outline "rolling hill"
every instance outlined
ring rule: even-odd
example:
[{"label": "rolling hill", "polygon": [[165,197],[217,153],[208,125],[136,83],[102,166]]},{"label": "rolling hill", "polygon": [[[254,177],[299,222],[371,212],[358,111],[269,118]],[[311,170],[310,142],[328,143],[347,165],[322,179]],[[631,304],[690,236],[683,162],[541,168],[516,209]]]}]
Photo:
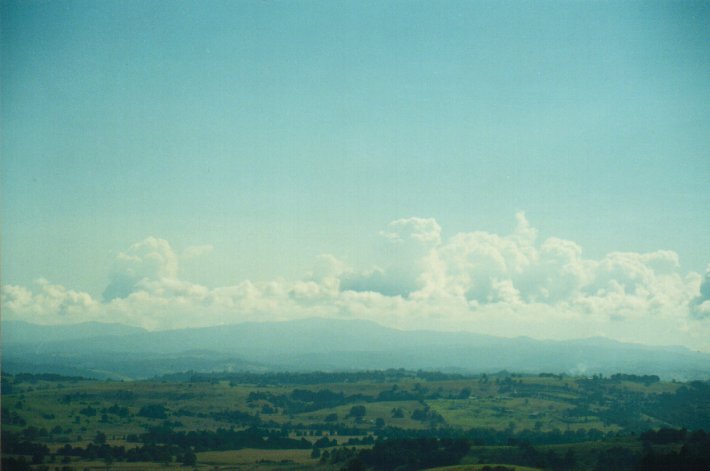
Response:
[{"label": "rolling hill", "polygon": [[55,372],[95,377],[142,378],[188,370],[202,371],[335,370],[352,370],[398,368],[455,371],[463,373],[493,372],[503,370],[532,373],[543,372],[561,372],[578,374],[613,373],[655,374],[668,379],[704,379],[710,377],[710,354],[691,351],[682,347],[659,347],[623,343],[604,338],[591,338],[563,341],[537,340],[525,337],[503,338],[463,332],[406,331],[387,328],[370,321],[322,319],[313,318],[286,322],[250,323],[190,329],[151,332],[138,328],[115,324],[88,323],[71,326],[45,326],[16,321],[2,321],[3,367],[4,371]]}]

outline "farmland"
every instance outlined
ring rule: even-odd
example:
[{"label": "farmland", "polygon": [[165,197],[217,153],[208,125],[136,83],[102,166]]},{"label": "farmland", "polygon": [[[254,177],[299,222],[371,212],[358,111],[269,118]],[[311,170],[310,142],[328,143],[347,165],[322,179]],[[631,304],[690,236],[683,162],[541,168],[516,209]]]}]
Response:
[{"label": "farmland", "polygon": [[[606,462],[619,463],[618,469],[631,469],[651,452],[663,457],[705,442],[710,425],[710,385],[705,382],[664,382],[653,376],[624,375],[580,377],[549,374],[523,375],[504,373],[472,376],[404,370],[388,370],[356,373],[181,374],[140,381],[95,380],[55,375],[3,375],[2,420],[4,469],[84,470],[89,469],[264,469],[393,469],[399,465],[413,469],[459,466],[464,469],[524,466],[549,469],[599,469]],[[666,430],[659,437],[647,430]]]}]

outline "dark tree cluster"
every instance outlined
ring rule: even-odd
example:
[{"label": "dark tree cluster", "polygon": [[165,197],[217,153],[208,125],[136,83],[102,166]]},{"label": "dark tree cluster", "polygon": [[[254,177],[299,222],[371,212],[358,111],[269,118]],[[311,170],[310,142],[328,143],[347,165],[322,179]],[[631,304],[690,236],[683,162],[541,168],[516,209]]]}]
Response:
[{"label": "dark tree cluster", "polygon": [[67,376],[58,374],[46,373],[35,374],[27,373],[19,373],[14,375],[14,383],[19,384],[25,382],[32,384],[35,384],[40,381],[51,382],[67,382],[90,381],[94,381],[94,379],[78,376]]},{"label": "dark tree cluster", "polygon": [[470,443],[465,440],[424,438],[407,440],[378,440],[371,449],[360,450],[357,454],[349,453],[339,457],[330,455],[331,462],[336,462],[335,458],[346,462],[345,469],[373,469],[379,471],[398,469],[403,470],[416,470],[458,464],[470,449]]},{"label": "dark tree cluster", "polygon": [[518,445],[517,450],[510,453],[507,462],[518,465],[534,467],[548,470],[559,471],[574,469],[576,463],[576,459],[573,452],[570,448],[563,454],[552,451],[553,450],[542,451],[534,447],[527,442],[523,442]]},{"label": "dark tree cluster", "polygon": [[351,383],[369,381],[381,383],[392,382],[397,382],[407,379],[419,379],[430,382],[465,379],[464,375],[421,370],[415,371],[400,369],[345,372],[282,372],[262,373],[240,372],[208,373],[200,373],[190,372],[163,376],[162,379],[170,381],[183,381],[188,380],[194,383],[212,383],[226,380],[232,384],[280,385],[305,385]]},{"label": "dark tree cluster", "polygon": [[442,416],[428,407],[425,407],[420,409],[415,409],[411,414],[411,419],[415,420],[429,423],[432,427],[433,425],[446,423]]},{"label": "dark tree cluster", "polygon": [[17,425],[22,426],[26,425],[26,420],[22,417],[16,412],[9,409],[3,406],[0,412],[2,419],[2,425]]},{"label": "dark tree cluster", "polygon": [[174,431],[168,427],[154,427],[139,437],[129,436],[129,439],[136,439],[145,444],[157,444],[172,445],[182,448],[192,448],[196,451],[215,451],[234,450],[246,448],[267,449],[308,449],[312,447],[311,443],[303,438],[299,440],[289,438],[286,431],[277,431],[261,429],[254,427],[244,430],[224,429],[220,428],[215,431]]},{"label": "dark tree cluster", "polygon": [[603,449],[599,451],[594,471],[632,471],[640,459],[640,455],[632,450],[619,446],[607,449]]},{"label": "dark tree cluster", "polygon": [[646,444],[665,444],[683,442],[688,434],[687,429],[662,428],[658,430],[649,430],[640,434],[639,438]]},{"label": "dark tree cluster", "polygon": [[50,453],[49,449],[45,444],[36,443],[31,440],[37,439],[37,435],[32,433],[18,433],[2,430],[0,437],[0,446],[3,456],[8,455],[23,455],[32,456],[32,464],[38,464],[43,462],[45,457]]},{"label": "dark tree cluster", "polygon": [[327,389],[323,389],[316,391],[301,389],[295,389],[289,394],[274,394],[269,392],[259,391],[252,391],[248,396],[248,402],[253,403],[261,401],[267,402],[270,407],[280,408],[291,414],[306,412],[310,412],[322,409],[331,408],[355,402],[368,401],[372,400],[372,397],[364,396],[359,394],[347,396],[342,393],[337,393]]},{"label": "dark tree cluster", "polygon": [[[710,434],[702,430],[698,430],[691,433],[685,433],[685,430],[679,430],[676,437],[682,435],[685,437],[680,440],[683,444],[678,451],[674,450],[668,451],[663,449],[657,450],[653,448],[649,448],[636,466],[635,470],[642,471],[667,471],[665,470],[685,471],[710,470]],[[668,432],[664,432],[663,440],[667,439]]]},{"label": "dark tree cluster", "polygon": [[150,404],[144,406],[139,409],[138,415],[142,417],[157,419],[163,419],[167,418],[167,409],[161,404]]},{"label": "dark tree cluster", "polygon": [[701,429],[710,430],[710,382],[694,381],[680,387],[675,393],[668,393],[660,395],[644,407],[643,411],[666,422],[690,429]]},{"label": "dark tree cluster", "polygon": [[127,407],[118,406],[118,404],[115,404],[107,408],[102,409],[101,412],[104,414],[111,414],[121,418],[125,418],[129,417],[130,413]]},{"label": "dark tree cluster", "polygon": [[216,420],[237,425],[252,426],[258,426],[262,424],[262,419],[258,415],[253,415],[247,412],[236,410],[223,410],[221,411],[212,413],[210,416]]},{"label": "dark tree cluster", "polygon": [[627,381],[640,383],[648,386],[649,385],[660,382],[660,377],[656,375],[645,375],[623,374],[614,374],[609,378],[613,381]]},{"label": "dark tree cluster", "polygon": [[88,417],[91,417],[96,416],[98,410],[90,406],[86,407],[79,410],[79,413]]}]

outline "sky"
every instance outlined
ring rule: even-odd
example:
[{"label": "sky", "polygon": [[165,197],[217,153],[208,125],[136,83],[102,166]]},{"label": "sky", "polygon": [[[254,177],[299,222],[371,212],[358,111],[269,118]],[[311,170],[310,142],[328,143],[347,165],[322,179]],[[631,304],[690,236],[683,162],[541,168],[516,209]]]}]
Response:
[{"label": "sky", "polygon": [[159,329],[311,317],[365,318],[402,329],[464,330],[498,335],[561,339],[599,335],[638,343],[683,345],[710,352],[710,2],[206,1],[0,1],[1,235],[2,318],[49,324],[90,321],[117,322]]}]

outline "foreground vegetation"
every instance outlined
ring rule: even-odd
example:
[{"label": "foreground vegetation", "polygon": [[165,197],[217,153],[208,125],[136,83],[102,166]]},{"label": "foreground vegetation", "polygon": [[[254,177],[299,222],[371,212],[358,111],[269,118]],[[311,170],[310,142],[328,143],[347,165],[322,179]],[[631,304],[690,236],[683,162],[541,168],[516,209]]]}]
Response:
[{"label": "foreground vegetation", "polygon": [[710,469],[710,384],[706,382],[663,382],[654,376],[569,377],[555,374],[519,375],[505,373],[468,377],[440,373],[389,370],[357,373],[182,374],[135,382],[101,381],[54,375],[2,375],[2,469],[56,470],[177,468],[228,469],[418,469],[441,468],[460,470],[559,469],[600,470],[623,469]]}]

